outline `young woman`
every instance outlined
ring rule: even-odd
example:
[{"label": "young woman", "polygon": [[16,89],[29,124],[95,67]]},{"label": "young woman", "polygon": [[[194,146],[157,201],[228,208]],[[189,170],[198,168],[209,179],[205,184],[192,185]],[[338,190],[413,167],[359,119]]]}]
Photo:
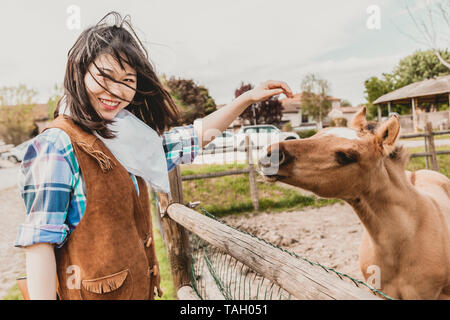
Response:
[{"label": "young woman", "polygon": [[[147,53],[127,20],[113,12],[104,17],[98,24],[84,31],[69,52],[64,84],[64,96],[55,115],[55,119],[30,145],[21,166],[20,186],[27,213],[26,221],[20,227],[15,246],[26,248],[27,278],[30,299],[99,299],[153,299],[155,287],[160,295],[158,266],[154,246],[147,188],[147,183],[157,190],[167,192],[167,171],[180,163],[190,163],[200,149],[221,132],[251,104],[282,93],[292,98],[292,91],[283,81],[268,81],[240,96],[226,106],[191,125],[167,129],[177,120],[178,111],[170,95],[161,83],[148,59]],[[112,25],[106,22],[112,16],[116,21]]]}]

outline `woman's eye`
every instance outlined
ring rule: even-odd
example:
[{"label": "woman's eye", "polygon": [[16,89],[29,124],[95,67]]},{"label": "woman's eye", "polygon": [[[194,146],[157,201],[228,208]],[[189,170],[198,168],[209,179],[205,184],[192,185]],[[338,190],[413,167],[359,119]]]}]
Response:
[{"label": "woman's eye", "polygon": [[134,79],[125,79],[124,82],[128,82],[133,83],[135,82]]}]

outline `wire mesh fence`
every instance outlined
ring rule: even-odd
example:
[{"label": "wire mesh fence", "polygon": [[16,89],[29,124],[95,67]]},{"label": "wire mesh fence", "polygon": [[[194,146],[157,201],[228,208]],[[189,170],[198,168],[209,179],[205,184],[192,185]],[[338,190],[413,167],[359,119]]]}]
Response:
[{"label": "wire mesh fence", "polygon": [[195,235],[191,233],[190,235],[192,270],[192,275],[191,279],[193,288],[201,299],[208,300],[289,300],[294,299],[289,293],[269,280],[255,272],[242,263]]},{"label": "wire mesh fence", "polygon": [[[248,267],[219,249],[213,246],[196,235],[190,232],[191,258],[192,268],[191,283],[194,290],[201,299],[210,300],[282,300],[295,300],[297,299],[285,290],[263,276],[258,274]],[[252,236],[264,241],[272,246],[277,248],[307,262],[312,265],[321,269],[325,272],[333,274],[343,280],[351,283],[358,287],[363,288],[386,299],[393,299],[381,291],[376,289],[362,281],[307,259],[284,249],[257,237],[253,235]],[[201,208],[202,213],[222,223],[223,223],[205,209]],[[246,232],[236,229],[241,232],[246,233]]]}]

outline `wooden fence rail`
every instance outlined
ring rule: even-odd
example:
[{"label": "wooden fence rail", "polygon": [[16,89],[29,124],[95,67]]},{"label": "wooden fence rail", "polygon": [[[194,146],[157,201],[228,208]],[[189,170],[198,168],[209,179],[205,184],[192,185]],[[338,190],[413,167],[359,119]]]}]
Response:
[{"label": "wooden fence rail", "polygon": [[[169,205],[167,212],[168,216],[188,230],[236,259],[258,273],[284,289],[298,299],[379,299],[378,297],[366,290],[341,280],[336,276],[293,256],[254,237],[236,230],[220,222],[205,216],[180,204],[174,203]],[[187,288],[180,288],[184,292]]]},{"label": "wooden fence rail", "polygon": [[449,134],[450,130],[435,132],[432,130],[432,126],[431,122],[427,122],[425,128],[425,133],[419,133],[402,135],[398,138],[404,139],[408,139],[412,138],[423,137],[425,142],[425,152],[413,153],[411,154],[410,158],[421,157],[425,157],[426,169],[431,169],[439,172],[439,166],[437,158],[437,155],[444,154],[450,154],[450,150],[444,150],[436,151],[434,139],[434,135],[440,135]]},{"label": "wooden fence rail", "polygon": [[[182,181],[211,178],[233,175],[245,174],[249,174],[250,192],[253,206],[256,211],[259,210],[259,205],[256,176],[257,175],[253,161],[253,155],[252,150],[259,150],[265,147],[259,147],[251,146],[250,141],[250,137],[246,134],[244,142],[244,148],[238,148],[226,149],[228,150],[241,151],[245,151],[246,153],[247,168],[243,169],[230,170],[218,172],[211,173],[190,175],[181,177]],[[207,152],[211,154],[216,154],[211,152]],[[220,149],[225,150],[225,147]]]}]

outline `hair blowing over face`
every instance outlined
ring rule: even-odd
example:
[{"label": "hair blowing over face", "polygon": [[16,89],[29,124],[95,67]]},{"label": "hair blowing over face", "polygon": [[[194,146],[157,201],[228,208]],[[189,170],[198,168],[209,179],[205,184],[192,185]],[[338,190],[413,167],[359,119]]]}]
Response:
[{"label": "hair blowing over face", "polygon": [[[125,108],[160,134],[166,129],[177,121],[179,112],[169,93],[163,86],[148,59],[148,54],[126,17],[122,18],[117,12],[110,12],[95,25],[83,31],[68,54],[68,59],[64,81],[64,95],[73,121],[88,132],[97,131],[103,138],[113,138],[114,134],[105,126],[112,122],[101,117],[92,106],[84,83],[84,79],[89,67],[97,57],[103,54],[110,54],[123,69],[124,62],[137,71],[137,85],[134,97]],[[115,82],[119,82],[107,74],[101,69],[97,68],[103,77]],[[101,84],[96,82],[100,85],[114,97],[125,100],[109,91]],[[107,21],[111,16],[116,22],[111,25]],[[129,87],[127,83],[120,83]],[[59,108],[55,112],[56,118]]]}]

